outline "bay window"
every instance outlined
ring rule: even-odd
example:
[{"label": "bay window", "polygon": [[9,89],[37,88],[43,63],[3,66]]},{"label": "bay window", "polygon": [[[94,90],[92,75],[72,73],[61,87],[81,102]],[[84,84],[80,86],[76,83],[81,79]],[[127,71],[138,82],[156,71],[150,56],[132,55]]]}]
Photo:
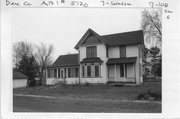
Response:
[{"label": "bay window", "polygon": [[100,77],[100,66],[99,65],[95,65],[95,77]]},{"label": "bay window", "polygon": [[87,66],[87,77],[91,77],[91,66]]},{"label": "bay window", "polygon": [[[100,66],[102,65],[96,64],[86,64],[88,65],[83,65],[82,68],[82,77],[88,77],[86,78],[91,77],[100,77],[101,75],[100,70]],[[88,70],[85,70],[86,69]]]}]

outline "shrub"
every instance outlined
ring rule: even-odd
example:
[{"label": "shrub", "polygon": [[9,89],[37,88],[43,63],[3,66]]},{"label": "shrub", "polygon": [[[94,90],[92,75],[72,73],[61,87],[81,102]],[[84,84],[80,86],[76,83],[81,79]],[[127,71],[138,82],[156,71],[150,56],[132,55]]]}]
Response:
[{"label": "shrub", "polygon": [[140,100],[156,100],[160,101],[162,97],[160,93],[150,92],[150,90],[146,91],[148,92],[139,93],[137,96],[137,99]]},{"label": "shrub", "polygon": [[35,87],[36,86],[36,82],[35,79],[30,79],[28,82],[29,87]]},{"label": "shrub", "polygon": [[86,81],[85,86],[89,86],[91,84],[87,82]]}]

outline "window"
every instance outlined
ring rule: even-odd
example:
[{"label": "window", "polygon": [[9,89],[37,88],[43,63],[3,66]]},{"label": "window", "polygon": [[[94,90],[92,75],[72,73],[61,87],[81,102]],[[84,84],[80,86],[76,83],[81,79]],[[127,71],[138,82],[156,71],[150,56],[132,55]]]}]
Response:
[{"label": "window", "polygon": [[87,66],[87,77],[91,77],[91,66]]},{"label": "window", "polygon": [[65,67],[64,72],[64,78],[66,78],[67,74],[66,76],[66,71],[67,69]]},{"label": "window", "polygon": [[54,73],[55,73],[53,69],[47,69],[47,78],[54,78]]},{"label": "window", "polygon": [[79,75],[78,76],[79,72],[78,68],[75,68],[75,77],[76,77],[80,76]]},{"label": "window", "polygon": [[78,77],[78,72],[79,74],[78,68],[68,68],[68,77],[70,78],[74,77]]},{"label": "window", "polygon": [[90,46],[92,47],[87,47],[86,50],[86,57],[89,58],[93,58],[97,57],[97,50],[96,46]]},{"label": "window", "polygon": [[63,78],[63,70],[61,70],[61,78]]},{"label": "window", "polygon": [[124,67],[122,63],[120,66],[120,77],[124,77]]},{"label": "window", "polygon": [[97,53],[96,46],[92,47],[91,48],[91,57],[93,58],[97,57]]},{"label": "window", "polygon": [[47,78],[50,78],[50,69],[47,69]]},{"label": "window", "polygon": [[58,70],[58,78],[60,78],[60,67]]},{"label": "window", "polygon": [[69,67],[68,69],[68,77],[72,77],[71,73],[71,69]]},{"label": "window", "polygon": [[54,69],[54,78],[57,78],[57,69]]},{"label": "window", "polygon": [[120,56],[121,58],[126,57],[126,46],[120,46]]},{"label": "window", "polygon": [[95,65],[95,77],[100,77],[100,66],[99,65]]},{"label": "window", "polygon": [[92,78],[96,77],[100,77],[101,75],[100,65],[98,64],[90,64],[82,66],[82,77],[94,77]]},{"label": "window", "polygon": [[82,76],[85,77],[85,68],[86,67],[82,66]]}]

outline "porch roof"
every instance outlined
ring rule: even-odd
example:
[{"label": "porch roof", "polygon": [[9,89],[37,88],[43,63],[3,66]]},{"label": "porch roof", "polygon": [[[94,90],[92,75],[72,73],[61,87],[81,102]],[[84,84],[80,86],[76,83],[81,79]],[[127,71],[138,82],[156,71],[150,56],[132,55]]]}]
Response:
[{"label": "porch roof", "polygon": [[138,57],[127,57],[125,58],[112,58],[108,59],[107,64],[106,62],[107,65],[116,64],[122,64],[135,63],[137,58]]},{"label": "porch roof", "polygon": [[46,66],[46,68],[51,68],[64,67],[79,66],[78,59],[78,54],[70,54],[66,55],[60,55],[53,64],[54,65]]},{"label": "porch roof", "polygon": [[85,58],[79,63],[99,63],[104,62],[98,57],[96,58]]}]

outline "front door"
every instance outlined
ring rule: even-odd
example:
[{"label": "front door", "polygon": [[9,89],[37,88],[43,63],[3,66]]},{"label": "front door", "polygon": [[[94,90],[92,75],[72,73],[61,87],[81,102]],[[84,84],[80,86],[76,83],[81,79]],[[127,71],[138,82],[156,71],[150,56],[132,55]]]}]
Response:
[{"label": "front door", "polygon": [[124,82],[125,80],[126,75],[126,71],[125,64],[119,64],[121,65],[116,65],[116,69],[115,67],[116,73],[116,77],[115,75],[116,79],[115,77],[116,81],[120,82]]}]

